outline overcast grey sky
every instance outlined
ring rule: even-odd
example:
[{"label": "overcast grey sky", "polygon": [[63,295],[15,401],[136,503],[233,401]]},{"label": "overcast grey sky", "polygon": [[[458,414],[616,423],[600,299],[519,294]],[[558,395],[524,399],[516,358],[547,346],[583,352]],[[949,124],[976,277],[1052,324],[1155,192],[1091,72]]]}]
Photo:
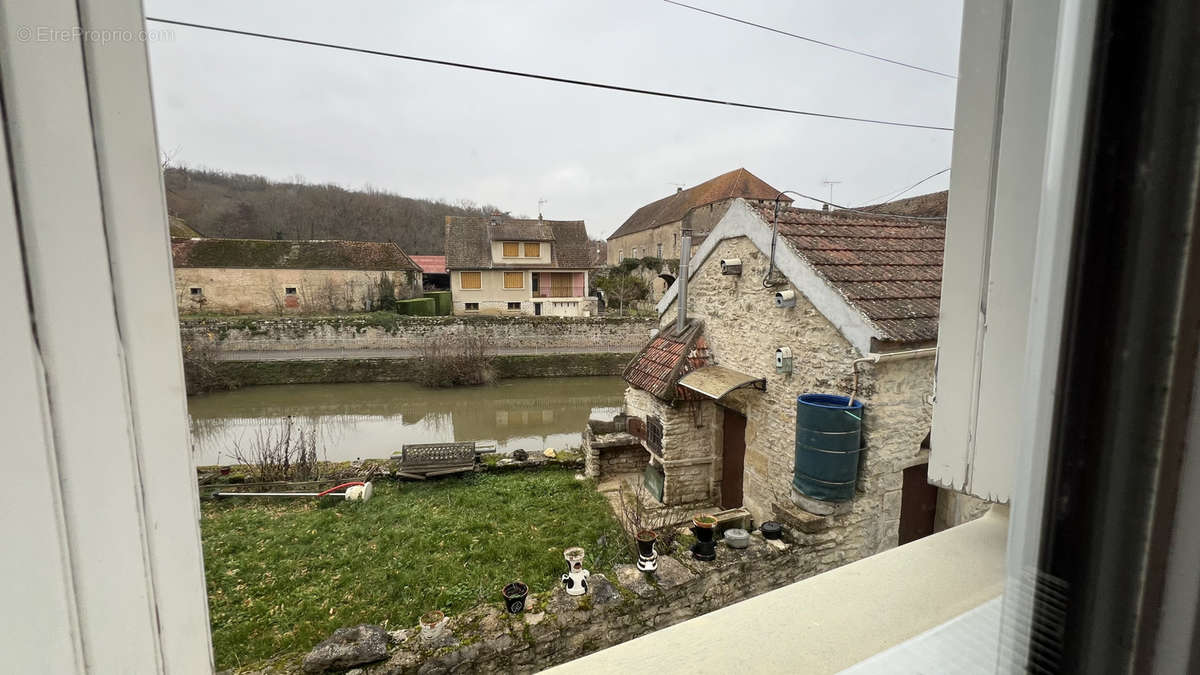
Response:
[{"label": "overcast grey sky", "polygon": [[[188,165],[358,187],[369,185],[407,196],[492,203],[519,214],[535,214],[541,197],[546,218],[585,219],[592,236],[608,236],[638,206],[742,165],[777,188],[825,195],[824,179],[838,180],[833,201],[861,205],[949,166],[952,134],[780,114],[597,90],[175,27],[172,40],[150,43],[159,144]],[[148,15],[517,70],[730,100],[855,116],[952,126],[956,81],[844,53],[652,0],[367,2],[145,0]],[[797,0],[693,0],[689,4],[945,72],[957,72],[961,0]],[[922,185],[914,194],[946,188],[948,174]]]}]

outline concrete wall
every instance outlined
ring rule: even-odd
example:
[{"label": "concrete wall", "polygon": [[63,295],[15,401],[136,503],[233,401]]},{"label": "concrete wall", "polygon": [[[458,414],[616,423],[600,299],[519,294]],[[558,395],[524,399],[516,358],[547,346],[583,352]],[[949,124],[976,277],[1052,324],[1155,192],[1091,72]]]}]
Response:
[{"label": "concrete wall", "polygon": [[506,317],[427,317],[399,316],[380,321],[373,316],[361,317],[348,316],[321,318],[239,319],[181,319],[180,328],[184,341],[197,338],[214,339],[221,351],[398,349],[418,351],[431,341],[451,339],[460,335],[482,335],[490,338],[497,348],[580,348],[589,349],[600,348],[630,352],[636,351],[648,340],[655,325],[651,320],[629,317],[550,318],[520,316]]},{"label": "concrete wall", "polygon": [[[492,241],[491,245],[492,261],[499,264],[507,263],[524,265],[529,264],[542,264],[549,265],[551,261],[551,250],[552,242],[545,241],[539,242],[508,242],[519,244],[518,256],[506,258],[503,254],[503,241]],[[539,255],[532,257],[526,256],[526,243],[537,244]]]},{"label": "concrete wall", "polygon": [[[465,289],[462,285],[462,271],[455,270],[450,275],[454,314],[459,315],[481,314],[486,315],[535,315],[534,302],[541,303],[541,316],[595,316],[598,312],[596,299],[582,296],[557,298],[533,297],[531,270],[480,270],[481,289]],[[522,275],[522,287],[518,289],[504,288],[504,277],[505,273],[518,273]],[[587,272],[582,270],[542,270],[543,279],[548,279],[547,272],[583,274],[581,287],[585,294],[588,285]],[[467,303],[474,303],[479,308],[468,310]],[[519,303],[520,307],[513,309],[509,308],[509,303]],[[548,288],[538,289],[544,293]]]},{"label": "concrete wall", "polygon": [[[354,270],[312,270],[217,268],[175,268],[175,285],[179,313],[286,314],[339,311],[365,311],[378,299],[378,282],[383,272]],[[392,271],[387,273],[394,285],[397,298],[411,298],[422,288],[422,274],[414,271]],[[287,288],[295,288],[297,293],[288,295]],[[199,294],[193,293],[192,288],[201,289]]]}]

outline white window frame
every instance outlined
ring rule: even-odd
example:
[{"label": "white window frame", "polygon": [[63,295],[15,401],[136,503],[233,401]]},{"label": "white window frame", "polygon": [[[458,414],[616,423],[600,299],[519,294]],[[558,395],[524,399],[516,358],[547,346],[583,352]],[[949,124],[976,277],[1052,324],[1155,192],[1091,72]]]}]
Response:
[{"label": "white window frame", "polygon": [[[14,542],[0,558],[0,574],[21,581],[0,586],[0,603],[11,618],[0,635],[6,668],[16,672],[209,672],[213,670],[194,468],[189,442],[174,286],[145,42],[138,41],[20,40],[15,29],[0,36],[0,66],[5,107],[2,125],[10,162],[0,162],[0,307],[11,320],[0,327],[5,385],[0,391],[0,420],[22,450],[6,455],[15,477],[0,499],[3,541]],[[0,0],[5,25],[137,34],[146,27],[139,2],[91,0]],[[91,291],[87,303],[63,303],[85,284]]]}]

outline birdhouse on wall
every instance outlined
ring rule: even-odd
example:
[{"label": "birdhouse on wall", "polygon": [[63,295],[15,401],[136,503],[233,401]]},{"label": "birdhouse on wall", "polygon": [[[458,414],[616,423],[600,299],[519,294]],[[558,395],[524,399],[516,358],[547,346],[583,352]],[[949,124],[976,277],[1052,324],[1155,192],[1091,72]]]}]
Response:
[{"label": "birdhouse on wall", "polygon": [[792,351],[787,347],[778,347],[775,352],[775,365],[777,374],[792,374],[794,365]]}]

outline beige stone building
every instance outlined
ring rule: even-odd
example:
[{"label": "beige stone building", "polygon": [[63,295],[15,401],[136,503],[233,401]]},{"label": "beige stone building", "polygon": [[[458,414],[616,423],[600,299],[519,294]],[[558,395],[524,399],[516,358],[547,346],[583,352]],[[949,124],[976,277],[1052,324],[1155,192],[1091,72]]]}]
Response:
[{"label": "beige stone building", "polygon": [[[627,367],[625,411],[637,429],[648,482],[666,504],[745,508],[756,521],[779,520],[813,534],[807,543],[829,552],[831,563],[858,559],[981,514],[983,502],[929,485],[926,478],[938,318],[944,226],[936,222],[786,208],[781,211],[775,257],[772,262],[772,209],[737,200],[694,254],[688,284],[685,328],[677,330],[678,283],[659,302],[660,332]],[[796,488],[797,396],[810,393],[852,396],[865,406],[860,414],[862,447],[849,498],[831,502],[823,492]],[[606,447],[588,451],[589,471],[595,476],[605,464]],[[790,350],[790,364],[777,364],[777,350]]]},{"label": "beige stone building", "polygon": [[449,274],[455,314],[521,314],[555,316],[593,316],[598,312],[595,298],[588,297],[589,275],[594,261],[584,221],[555,221],[539,219],[513,219],[496,214],[489,217],[446,216],[446,269]]},{"label": "beige stone building", "polygon": [[[680,254],[680,238],[682,228],[692,230],[694,246],[699,245],[707,234],[721,220],[732,201],[741,198],[753,204],[772,203],[780,192],[742,167],[711,179],[687,189],[680,188],[673,194],[640,207],[607,239],[607,263],[614,266],[627,258],[655,258],[678,261]],[[653,300],[657,301],[674,280],[674,274],[664,269],[663,273],[645,274],[651,287]],[[780,201],[791,204],[791,199],[784,196]]]},{"label": "beige stone building", "polygon": [[378,307],[381,279],[386,275],[397,298],[408,298],[421,293],[422,271],[399,247],[392,243],[327,240],[311,241],[178,238],[171,240],[179,313],[278,314],[368,310]]}]

